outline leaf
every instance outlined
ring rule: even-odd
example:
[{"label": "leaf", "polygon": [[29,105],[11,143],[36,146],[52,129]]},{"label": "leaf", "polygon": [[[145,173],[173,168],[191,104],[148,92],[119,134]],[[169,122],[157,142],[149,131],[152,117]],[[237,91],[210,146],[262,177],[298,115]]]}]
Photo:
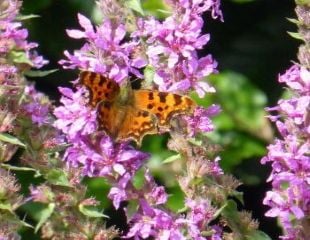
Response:
[{"label": "leaf", "polygon": [[142,8],[141,1],[139,0],[125,0],[125,6],[139,13],[143,16],[144,16],[144,12]]},{"label": "leaf", "polygon": [[19,222],[22,226],[31,228],[35,228],[33,226],[28,223],[24,221],[20,220]]},{"label": "leaf", "polygon": [[6,142],[9,143],[16,145],[17,145],[21,146],[25,148],[26,146],[26,145],[22,143],[19,139],[9,134],[5,133],[0,133],[0,141]]},{"label": "leaf", "polygon": [[49,170],[45,177],[46,177],[47,181],[52,184],[60,186],[70,187],[71,185],[68,180],[67,175],[62,169],[53,169]]},{"label": "leaf", "polygon": [[230,219],[234,221],[234,220],[238,219],[239,215],[238,217],[237,204],[232,200],[228,200],[223,210],[222,211],[223,216],[224,216],[228,219]]},{"label": "leaf", "polygon": [[258,158],[262,156],[266,153],[266,149],[263,143],[249,135],[241,132],[231,130],[233,131],[228,131],[221,133],[221,139],[218,140],[218,143],[223,146],[224,151],[220,152],[221,160],[221,165],[223,169],[229,171],[238,165],[241,164],[244,159],[249,159],[253,157],[258,157]]},{"label": "leaf", "polygon": [[225,204],[215,212],[213,217],[214,219],[218,217],[226,207],[228,205],[226,204]]},{"label": "leaf", "polygon": [[10,52],[10,57],[13,61],[15,63],[22,63],[27,64],[31,66],[33,66],[33,64],[26,54],[25,52],[21,51],[14,51],[14,50]]},{"label": "leaf", "polygon": [[14,212],[12,208],[12,205],[9,203],[2,202],[4,203],[0,203],[0,209],[2,210],[6,210],[10,212],[11,213],[13,213]]},{"label": "leaf", "polygon": [[38,177],[42,175],[39,170],[27,167],[20,167],[14,166],[7,164],[1,164],[0,166],[8,170],[21,171],[31,171],[35,172],[35,177]]},{"label": "leaf", "polygon": [[296,32],[288,32],[290,31],[286,32],[292,37],[299,40],[304,40],[302,36],[301,37],[300,33]]},{"label": "leaf", "polygon": [[16,17],[17,22],[18,21],[21,21],[35,18],[39,18],[40,16],[41,15],[30,14],[28,15],[20,15]]},{"label": "leaf", "polygon": [[288,21],[293,23],[297,25],[300,25],[301,23],[298,19],[292,18],[287,18]]},{"label": "leaf", "polygon": [[144,70],[144,81],[145,79],[144,84],[147,86],[151,86],[153,82],[155,73],[155,71],[153,67],[149,65],[147,65]]},{"label": "leaf", "polygon": [[[202,99],[196,97],[197,104],[207,107],[215,103],[221,106],[222,110],[218,115],[212,118],[216,130],[211,133],[208,133],[208,137],[215,143],[221,146],[224,150],[220,152],[221,160],[221,167],[228,172],[236,171],[236,166],[244,163],[249,160],[260,158],[264,155],[266,150],[265,145],[273,139],[273,131],[270,123],[266,117],[268,114],[265,110],[267,99],[266,95],[255,86],[243,75],[231,71],[227,71],[220,74],[214,75],[209,78],[210,82],[217,90],[217,94],[209,95]],[[242,172],[243,168],[238,171]],[[255,181],[263,178],[258,178]]]},{"label": "leaf", "polygon": [[55,203],[49,203],[49,204],[44,207],[44,208],[36,210],[38,211],[37,214],[39,220],[35,228],[35,233],[37,233],[37,232],[41,227],[50,217],[53,213],[55,208]]},{"label": "leaf", "polygon": [[234,191],[232,195],[237,199],[244,205],[244,200],[243,196],[244,196],[243,192],[235,191]]},{"label": "leaf", "polygon": [[144,11],[151,15],[152,15],[159,19],[163,19],[171,15],[171,9],[168,8],[168,6],[165,1],[161,0],[144,0],[143,3],[143,7]]},{"label": "leaf", "polygon": [[138,209],[138,207],[139,205],[137,200],[131,200],[126,207],[126,216],[129,222],[131,219],[137,211]]},{"label": "leaf", "polygon": [[83,214],[88,217],[97,218],[106,217],[104,218],[108,218],[110,217],[104,214],[95,207],[93,206],[88,206],[81,204],[79,204],[79,211]]},{"label": "leaf", "polygon": [[170,187],[166,190],[170,193],[169,194],[168,200],[166,204],[168,207],[170,209],[175,212],[179,212],[180,213],[179,211],[185,210],[185,204],[184,206],[185,198],[184,193],[178,185],[174,186],[176,187]]},{"label": "leaf", "polygon": [[251,236],[246,236],[246,240],[271,240],[271,238],[265,233],[261,231],[257,230],[255,231],[254,231],[249,235]]},{"label": "leaf", "polygon": [[29,77],[44,77],[50,74],[58,71],[58,69],[53,69],[51,70],[44,70],[46,71],[37,70],[33,71],[33,70],[26,71],[24,74]]},{"label": "leaf", "polygon": [[310,4],[310,0],[295,0],[296,2],[296,4],[301,5],[309,5]]},{"label": "leaf", "polygon": [[137,189],[142,189],[143,185],[144,187],[145,179],[145,173],[144,169],[141,169],[137,171],[133,178],[132,182],[133,186]]},{"label": "leaf", "polygon": [[177,154],[173,155],[167,158],[162,162],[165,164],[170,163],[180,159],[181,157],[181,155],[180,154]]},{"label": "leaf", "polygon": [[203,142],[200,140],[196,138],[190,138],[189,141],[191,144],[198,146],[202,146]]}]

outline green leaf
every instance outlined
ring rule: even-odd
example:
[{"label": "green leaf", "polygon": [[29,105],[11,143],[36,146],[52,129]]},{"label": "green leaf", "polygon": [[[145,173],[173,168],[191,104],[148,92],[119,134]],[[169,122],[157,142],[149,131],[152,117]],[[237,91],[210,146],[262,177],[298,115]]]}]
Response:
[{"label": "green leaf", "polygon": [[231,130],[233,131],[228,131],[221,133],[221,139],[218,140],[218,143],[223,146],[224,151],[221,152],[220,155],[222,159],[221,161],[221,165],[224,170],[231,171],[235,167],[240,164],[246,159],[250,159],[251,158],[256,157],[260,158],[262,156],[266,153],[266,149],[263,143],[250,135],[242,132]]},{"label": "green leaf", "polygon": [[162,162],[165,164],[170,163],[180,159],[181,157],[181,155],[180,154],[177,154],[173,155],[167,158]]},{"label": "green leaf", "polygon": [[190,138],[189,141],[191,143],[194,145],[198,146],[202,146],[203,143],[204,142],[196,138]]},{"label": "green leaf", "polygon": [[265,132],[261,131],[266,127],[265,118],[266,113],[264,109],[266,107],[267,99],[266,95],[256,87],[252,85],[249,79],[242,75],[231,71],[212,76],[211,83],[217,88],[217,94],[213,96],[217,99],[209,99],[209,102],[204,103],[201,99],[197,99],[204,105],[207,106],[211,103],[218,102],[221,106],[223,110],[219,116],[226,118],[220,120],[225,120],[219,127],[222,129],[230,129],[239,128],[239,129],[256,135],[261,138],[267,138],[271,136],[264,136]]},{"label": "green leaf", "polygon": [[296,4],[301,5],[310,5],[310,0],[295,0],[296,2]]},{"label": "green leaf", "polygon": [[59,70],[57,69],[53,69],[51,70],[47,70],[43,71],[39,70],[34,70],[36,71],[30,70],[25,72],[24,75],[30,77],[44,77],[48,75],[57,71]]},{"label": "green leaf", "polygon": [[71,185],[68,180],[67,175],[62,169],[52,169],[48,171],[48,172],[45,176],[45,177],[49,183],[60,186],[70,187]]},{"label": "green leaf", "polygon": [[300,40],[304,40],[302,36],[301,36],[299,32],[287,32],[290,36],[296,39]]},{"label": "green leaf", "polygon": [[4,168],[8,170],[21,171],[31,171],[35,172],[35,173],[34,177],[38,177],[42,175],[39,170],[27,167],[20,167],[7,164],[2,164],[0,165],[3,169]]},{"label": "green leaf", "polygon": [[258,231],[254,231],[249,235],[251,236],[246,236],[246,240],[271,240],[271,238],[265,233],[261,231],[257,230]]},{"label": "green leaf", "polygon": [[197,97],[193,96],[199,105],[207,107],[215,103],[221,106],[222,110],[219,114],[212,119],[216,127],[212,133],[208,133],[208,137],[215,143],[220,145],[225,150],[220,153],[222,159],[220,163],[225,171],[230,172],[236,169],[236,166],[254,158],[260,158],[266,153],[265,144],[273,140],[273,131],[270,123],[266,117],[268,114],[265,110],[267,99],[266,95],[255,86],[243,75],[231,71],[227,71],[220,74],[214,75],[209,78],[209,82],[217,89],[217,94],[207,94],[205,98],[201,99]]},{"label": "green leaf", "polygon": [[137,200],[132,200],[130,201],[129,201],[127,206],[126,207],[126,214],[128,220],[129,218],[129,221],[136,212],[137,212],[138,208],[139,205]]},{"label": "green leaf", "polygon": [[27,64],[31,66],[33,66],[33,64],[26,54],[25,52],[21,51],[11,51],[10,54],[10,58],[14,61],[12,62],[17,63],[21,64],[19,63]]},{"label": "green leaf", "polygon": [[107,209],[107,208],[111,207],[111,202],[107,197],[110,190],[110,186],[105,178],[86,178],[88,177],[84,178],[83,183],[84,184],[87,186],[87,197],[96,197],[94,198],[101,202],[100,203],[99,207],[103,209]]},{"label": "green leaf", "polygon": [[17,22],[18,21],[21,21],[35,18],[39,18],[40,16],[41,15],[30,14],[28,15],[20,15],[16,17]]},{"label": "green leaf", "polygon": [[244,196],[243,192],[235,191],[234,191],[232,195],[237,199],[243,204],[244,204],[244,200],[243,196]]},{"label": "green leaf", "polygon": [[170,10],[164,0],[144,0],[143,3],[143,7],[144,11],[151,15],[155,16],[156,18],[163,19],[171,15],[171,10]]},{"label": "green leaf", "polygon": [[39,220],[35,228],[35,233],[37,233],[37,232],[41,227],[50,217],[53,213],[55,208],[55,203],[49,203],[49,204],[45,206],[45,207],[41,209],[37,209],[37,215]]},{"label": "green leaf", "polygon": [[153,82],[154,78],[155,71],[153,67],[149,65],[147,65],[144,70],[144,84],[147,86],[151,86]]},{"label": "green leaf", "polygon": [[144,187],[145,179],[145,173],[144,169],[140,169],[134,176],[132,182],[133,186],[137,189],[142,189],[143,185]]},{"label": "green leaf", "polygon": [[168,189],[167,190],[169,194],[169,197],[167,203],[168,208],[175,212],[179,212],[180,213],[179,211],[185,210],[184,199],[185,198],[184,193],[178,185],[174,186],[176,187],[171,187]]},{"label": "green leaf", "polygon": [[9,143],[16,145],[23,146],[21,147],[26,147],[26,145],[22,143],[19,139],[9,134],[5,133],[0,133],[0,141],[6,142]]},{"label": "green leaf", "polygon": [[4,203],[0,203],[0,209],[3,210],[10,211],[8,212],[13,213],[14,212],[12,208],[12,205],[9,203],[8,203],[2,202]]},{"label": "green leaf", "polygon": [[224,204],[223,206],[216,211],[213,218],[215,219],[216,218],[220,215],[225,208],[226,208],[227,204]]},{"label": "green leaf", "polygon": [[300,25],[301,23],[298,19],[292,18],[287,18],[288,21],[293,23],[297,25]]},{"label": "green leaf", "polygon": [[223,217],[224,215],[227,219],[231,219],[234,220],[238,219],[238,215],[237,204],[232,200],[228,200],[223,210],[222,211]]},{"label": "green leaf", "polygon": [[79,204],[79,211],[83,214],[88,217],[97,218],[106,217],[104,218],[108,218],[110,217],[104,214],[95,207],[93,206],[88,206],[81,204]]},{"label": "green leaf", "polygon": [[125,0],[125,6],[139,13],[143,16],[144,16],[144,12],[142,8],[141,1],[139,0]]}]

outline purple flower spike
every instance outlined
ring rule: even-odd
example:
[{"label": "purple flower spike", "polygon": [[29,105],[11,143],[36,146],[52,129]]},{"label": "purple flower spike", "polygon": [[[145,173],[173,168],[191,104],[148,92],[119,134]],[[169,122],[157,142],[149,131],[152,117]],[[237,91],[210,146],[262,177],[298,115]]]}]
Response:
[{"label": "purple flower spike", "polygon": [[75,69],[73,68],[85,69],[105,75],[119,83],[127,79],[130,72],[138,77],[143,77],[137,69],[146,66],[146,61],[141,57],[135,54],[138,46],[138,42],[133,41],[122,43],[126,33],[125,26],[121,24],[117,25],[108,19],[105,19],[101,25],[94,28],[89,19],[79,13],[78,16],[79,22],[84,31],[78,30],[67,30],[67,33],[70,37],[78,39],[84,38],[87,42],[80,50],[76,50],[73,55],[66,51],[65,54],[68,60],[61,60],[59,63],[65,68]]},{"label": "purple flower spike", "polygon": [[268,181],[272,181],[273,190],[267,193],[263,203],[272,208],[266,212],[266,216],[279,218],[284,228],[285,235],[280,238],[285,239],[304,239],[301,224],[310,212],[310,162],[309,151],[310,147],[309,134],[309,117],[310,95],[310,72],[304,68],[294,65],[283,75],[279,76],[279,82],[284,82],[290,87],[294,94],[290,99],[280,99],[277,106],[268,110],[273,111],[278,111],[278,115],[269,117],[275,123],[283,139],[276,139],[274,143],[268,147],[268,154],[261,161],[263,165],[267,162],[272,162],[272,171]]},{"label": "purple flower spike", "polygon": [[175,220],[167,213],[161,210],[151,207],[146,201],[142,200],[140,202],[140,208],[138,213],[134,215],[131,221],[133,223],[129,231],[126,236],[126,238],[136,237],[134,239],[141,239],[139,238],[145,239],[151,237],[158,239],[186,239],[178,228],[179,227]]},{"label": "purple flower spike", "polygon": [[208,42],[210,38],[209,34],[201,34],[201,30],[203,26],[202,14],[206,11],[211,11],[216,16],[221,16],[219,9],[219,1],[170,1],[169,2],[175,10],[171,16],[160,22],[152,18],[138,20],[138,29],[131,36],[135,38],[140,37],[146,39],[146,44],[147,48],[146,52],[148,59],[149,65],[154,68],[154,83],[157,84],[160,91],[186,93],[193,88],[201,98],[207,92],[215,92],[215,89],[206,82],[204,78],[216,72],[217,63],[212,59],[211,55],[202,58],[198,58],[198,50],[202,49]]},{"label": "purple flower spike", "polygon": [[62,131],[70,141],[78,137],[92,133],[96,130],[97,126],[96,117],[96,111],[90,109],[87,105],[88,100],[85,98],[86,90],[83,88],[79,88],[77,92],[73,92],[70,88],[59,88],[59,90],[63,95],[60,101],[63,105],[55,109],[54,113],[57,118],[58,119],[54,122],[54,126]]},{"label": "purple flower spike", "polygon": [[44,124],[50,123],[49,113],[50,111],[50,106],[49,102],[45,99],[44,95],[36,91],[33,85],[30,85],[25,87],[25,93],[30,99],[26,103],[22,105],[22,109],[25,111],[28,116],[29,114],[31,118],[33,123],[37,124],[40,126]]},{"label": "purple flower spike", "polygon": [[42,56],[38,56],[37,53],[32,50],[38,46],[36,43],[27,42],[28,34],[27,29],[23,29],[21,23],[16,21],[17,16],[19,12],[21,6],[21,2],[17,0],[5,0],[7,1],[2,1],[2,5],[0,7],[0,33],[1,31],[0,38],[0,52],[2,56],[4,56],[12,51],[24,52],[27,59],[26,63],[32,67],[36,68],[40,68],[48,63]]},{"label": "purple flower spike", "polygon": [[206,109],[206,108],[201,107],[197,107],[194,112],[195,113],[191,116],[184,116],[185,121],[186,120],[189,131],[189,136],[191,137],[195,135],[199,132],[208,132],[213,131],[214,127],[212,122],[210,118],[211,117],[219,113],[221,111],[220,110],[219,106],[215,105],[214,105]]}]

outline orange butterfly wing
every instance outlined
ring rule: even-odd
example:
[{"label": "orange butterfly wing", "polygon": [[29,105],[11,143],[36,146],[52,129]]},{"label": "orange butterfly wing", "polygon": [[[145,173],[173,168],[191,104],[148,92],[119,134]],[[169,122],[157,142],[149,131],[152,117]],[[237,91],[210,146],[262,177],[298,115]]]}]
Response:
[{"label": "orange butterfly wing", "polygon": [[138,90],[134,92],[134,103],[136,108],[144,110],[149,112],[155,115],[158,119],[158,123],[160,127],[169,126],[169,122],[172,117],[179,114],[188,114],[192,112],[196,105],[189,97],[183,96],[176,94],[156,91],[146,90]]},{"label": "orange butterfly wing", "polygon": [[149,112],[132,107],[129,107],[126,112],[126,115],[123,121],[122,126],[120,129],[116,138],[116,140],[129,139],[134,140],[140,147],[142,139],[145,135],[158,133],[157,122],[157,120],[155,116]]},{"label": "orange butterfly wing", "polygon": [[127,95],[125,99],[120,94],[120,88],[118,84],[108,78],[93,72],[84,71],[80,75],[80,84],[84,85],[89,91],[89,103],[93,108],[97,107],[98,115],[99,128],[103,130],[117,141],[130,139],[135,141],[139,145],[145,135],[158,133],[160,129],[170,128],[170,121],[173,116],[181,114],[191,113],[196,105],[190,98],[176,94],[147,90],[139,90],[127,91]]},{"label": "orange butterfly wing", "polygon": [[84,71],[80,73],[79,79],[79,83],[85,86],[89,91],[90,97],[89,95],[90,100],[89,102],[92,107],[96,107],[96,106],[99,102],[104,101],[113,102],[119,94],[120,92],[120,88],[118,84],[108,78],[96,73],[87,71]]}]

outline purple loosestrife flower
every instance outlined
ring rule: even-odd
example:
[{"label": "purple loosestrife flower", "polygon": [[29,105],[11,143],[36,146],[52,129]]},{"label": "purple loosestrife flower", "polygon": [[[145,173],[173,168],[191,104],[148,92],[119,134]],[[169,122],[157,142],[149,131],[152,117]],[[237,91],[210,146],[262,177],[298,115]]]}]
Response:
[{"label": "purple loosestrife flower", "polygon": [[45,124],[51,123],[51,121],[49,117],[49,114],[51,106],[47,98],[42,94],[37,92],[34,87],[33,85],[29,85],[25,87],[25,93],[29,99],[22,106],[22,108],[25,112],[31,118],[33,123],[38,124],[38,126]]},{"label": "purple loosestrife flower", "polygon": [[80,88],[75,92],[68,88],[59,88],[59,90],[63,96],[62,95],[60,102],[64,105],[56,108],[54,112],[57,119],[54,123],[54,126],[63,132],[66,136],[69,141],[73,141],[83,136],[93,133],[97,128],[96,115],[96,111],[90,109],[87,105],[88,101],[85,96],[86,92],[85,88]]},{"label": "purple loosestrife flower", "polygon": [[85,88],[80,88],[75,92],[67,88],[59,88],[62,94],[61,103],[64,105],[55,109],[54,113],[57,119],[53,125],[63,132],[71,146],[67,148],[65,153],[64,158],[68,166],[73,167],[82,167],[84,175],[93,177],[98,176],[105,177],[111,181],[116,186],[112,187],[109,195],[113,201],[115,207],[118,208],[121,201],[126,199],[126,190],[127,184],[149,156],[148,154],[136,150],[127,143],[114,143],[111,138],[104,134],[97,132],[96,111],[91,109],[88,105],[88,101],[85,96]]},{"label": "purple loosestrife flower", "polygon": [[129,231],[126,236],[128,238],[135,237],[135,239],[145,239],[151,237],[158,239],[178,239],[183,240],[181,239],[186,239],[180,230],[179,225],[175,218],[174,218],[168,213],[162,210],[153,207],[148,204],[144,199],[139,202],[139,209],[137,213],[132,217],[131,222],[133,223]]},{"label": "purple loosestrife flower", "polygon": [[268,147],[268,155],[261,160],[263,164],[270,162],[272,163],[272,171],[268,181],[272,181],[273,190],[267,193],[263,203],[271,207],[265,216],[275,217],[279,217],[284,229],[285,234],[281,239],[305,239],[306,234],[302,229],[302,223],[309,217],[310,207],[310,159],[309,155],[310,143],[309,138],[310,134],[309,127],[310,86],[310,72],[306,69],[297,65],[293,65],[287,72],[279,77],[279,82],[285,82],[293,93],[292,98],[279,100],[278,106],[268,109],[271,111],[276,111],[280,114],[269,118],[275,122],[282,139],[276,139],[274,143]]},{"label": "purple loosestrife flower", "polygon": [[212,122],[210,118],[211,117],[218,114],[220,111],[220,109],[218,105],[213,105],[209,108],[197,107],[195,110],[192,116],[184,116],[185,121],[186,119],[189,135],[192,137],[199,132],[204,132],[204,133],[208,132],[213,131],[214,127]]},{"label": "purple loosestrife flower", "polygon": [[219,1],[209,1],[205,2],[201,1],[178,1],[176,2],[168,1],[173,5],[174,11],[171,16],[166,19],[161,23],[153,18],[145,20],[139,18],[138,25],[138,30],[132,34],[132,37],[139,37],[146,38],[146,43],[147,49],[146,53],[148,57],[149,65],[155,69],[154,81],[158,86],[160,91],[177,92],[187,92],[192,88],[197,92],[200,97],[204,97],[205,92],[214,92],[215,89],[202,80],[215,71],[217,64],[210,55],[202,58],[198,58],[197,50],[202,49],[205,44],[209,41],[209,34],[202,35],[201,31],[203,24],[202,13],[206,11],[212,11],[220,17],[220,10],[214,11],[214,7],[218,10]]},{"label": "purple loosestrife flower", "polygon": [[[80,39],[85,39],[87,43],[83,47],[72,54],[65,52],[67,59],[60,61],[64,68],[88,70],[104,75],[124,86],[124,82],[129,81],[129,73],[141,77],[140,70],[148,63],[155,71],[154,81],[159,87],[159,91],[181,92],[185,93],[194,88],[199,95],[203,96],[205,92],[214,92],[213,88],[201,80],[215,71],[216,64],[210,55],[199,59],[197,52],[209,41],[209,34],[201,35],[201,29],[203,25],[202,12],[211,11],[214,17],[220,14],[218,1],[181,1],[175,3],[175,12],[162,23],[151,18],[145,21],[138,19],[138,30],[131,35],[128,41],[124,40],[126,32],[125,25],[119,22],[121,18],[111,19],[105,18],[99,26],[94,27],[87,18],[79,14],[78,18],[83,30],[67,30],[69,37]],[[126,142],[115,142],[103,132],[98,130],[98,125],[96,121],[96,109],[90,108],[86,89],[77,86],[75,90],[59,88],[63,96],[61,100],[62,106],[55,109],[54,113],[57,119],[54,125],[64,133],[70,146],[65,150],[64,159],[69,167],[80,167],[85,175],[92,177],[97,176],[105,177],[112,186],[108,195],[116,209],[120,207],[122,201],[133,201],[138,203],[137,211],[129,221],[131,225],[126,237],[138,239],[152,237],[156,239],[193,239],[198,240],[206,239],[200,231],[209,230],[214,232],[216,237],[220,235],[220,231],[208,225],[213,216],[213,209],[207,200],[187,200],[189,211],[188,217],[176,215],[166,210],[164,205],[167,201],[168,196],[163,187],[156,184],[149,172],[145,169],[145,182],[141,189],[134,187],[133,178],[137,172],[142,167],[149,155],[135,149]],[[193,115],[186,119],[191,137],[198,132],[207,132],[212,130],[213,126],[209,118],[219,111],[218,107],[214,106],[207,109],[197,107]],[[216,162],[209,163],[207,167],[215,176],[222,174]],[[111,3],[102,1],[100,7]],[[201,174],[205,170],[202,165]]]},{"label": "purple loosestrife flower", "polygon": [[[1,2],[0,9],[1,14],[0,17],[0,80],[1,87],[0,92],[0,97],[5,96],[5,100],[1,105],[1,110],[9,112],[11,111],[12,116],[20,115],[22,116],[26,115],[30,117],[34,123],[41,125],[48,122],[48,112],[50,105],[43,95],[36,92],[32,85],[27,86],[27,84],[19,73],[32,67],[39,68],[48,63],[42,56],[38,56],[33,48],[37,47],[37,43],[27,43],[28,31],[20,27],[23,25],[15,20],[19,12],[19,8],[21,7],[21,2],[14,0],[6,0]],[[22,101],[18,100],[21,94],[25,95]],[[8,129],[8,127],[3,127],[3,129]]]},{"label": "purple loosestrife flower", "polygon": [[186,218],[189,222],[188,224],[189,226],[190,235],[195,239],[203,239],[201,235],[201,232],[205,230],[205,228],[213,218],[214,214],[215,214],[215,210],[211,205],[209,201],[204,199],[197,199],[193,200],[191,199],[186,199],[186,205],[190,210]]},{"label": "purple loosestrife flower", "polygon": [[108,19],[105,19],[102,24],[94,29],[94,28],[89,19],[82,15],[78,14],[79,23],[85,31],[75,30],[67,30],[68,35],[73,38],[78,39],[85,38],[87,42],[80,50],[75,51],[73,55],[66,51],[65,54],[68,60],[61,60],[60,63],[63,67],[72,69],[76,68],[85,69],[103,74],[119,83],[128,78],[129,73],[132,73],[138,77],[142,77],[142,76],[137,69],[145,66],[147,62],[140,58],[130,58],[135,55],[135,50],[138,45],[138,42],[133,41],[122,43],[124,39],[126,32],[125,26],[122,24],[116,24],[112,21]]},{"label": "purple loosestrife flower", "polygon": [[61,101],[63,105],[55,109],[54,113],[57,118],[54,124],[55,127],[61,130],[66,136],[68,141],[74,145],[67,149],[65,156],[69,165],[77,167],[80,164],[84,165],[85,174],[91,176],[105,176],[111,174],[112,176],[113,169],[121,175],[122,175],[126,172],[122,164],[130,164],[126,161],[133,159],[145,159],[148,155],[139,152],[135,150],[126,143],[116,144],[107,136],[105,135],[96,134],[97,127],[96,116],[96,111],[92,109],[88,106],[84,88],[80,88],[75,92],[67,88],[60,88],[60,90],[63,95]]},{"label": "purple loosestrife flower", "polygon": [[42,56],[38,56],[36,52],[30,50],[39,46],[35,43],[27,43],[28,31],[25,29],[21,29],[21,24],[15,20],[22,2],[15,0],[6,0],[1,4],[0,9],[1,14],[0,17],[0,53],[2,57],[9,53],[13,56],[13,63],[14,61],[14,55],[19,55],[23,52],[26,58],[25,63],[33,67],[39,68],[48,63],[48,61],[44,60]]}]

